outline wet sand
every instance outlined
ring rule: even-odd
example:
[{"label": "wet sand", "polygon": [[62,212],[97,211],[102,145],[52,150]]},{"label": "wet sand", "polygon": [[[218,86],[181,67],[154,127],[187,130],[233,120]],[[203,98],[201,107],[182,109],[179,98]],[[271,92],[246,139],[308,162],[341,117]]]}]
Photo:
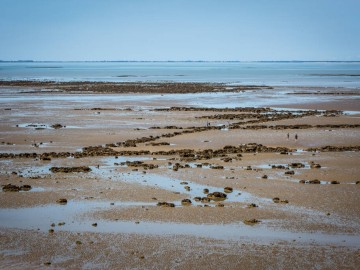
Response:
[{"label": "wet sand", "polygon": [[[8,84],[2,83],[0,98],[0,183],[3,188],[10,184],[20,187],[30,184],[31,190],[0,191],[0,260],[2,269],[219,269],[356,269],[360,262],[360,212],[359,208],[360,168],[360,100],[354,89],[315,88],[306,95],[303,89],[272,89],[252,86],[252,89],[234,89],[229,93],[210,85],[196,84],[196,90],[189,84],[172,84],[169,91],[166,85],[161,85],[159,93],[153,95],[146,84],[133,84],[120,94],[116,86],[97,84],[91,88],[83,83],[67,84],[41,83]],[[217,192],[226,195],[226,199],[208,199]],[[164,201],[175,207],[157,206]],[[191,205],[184,205],[183,199],[191,199]],[[215,91],[205,100],[206,91]],[[140,87],[141,93],[129,93]],[[224,187],[230,187],[233,191],[226,193]],[[60,199],[66,199],[67,203],[58,204]],[[317,179],[320,184],[310,184]],[[338,93],[347,91],[347,95]]]}]

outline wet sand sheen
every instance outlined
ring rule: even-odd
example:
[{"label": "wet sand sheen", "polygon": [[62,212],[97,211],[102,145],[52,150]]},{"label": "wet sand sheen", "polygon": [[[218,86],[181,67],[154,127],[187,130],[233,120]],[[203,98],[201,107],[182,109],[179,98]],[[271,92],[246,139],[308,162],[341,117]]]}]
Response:
[{"label": "wet sand sheen", "polygon": [[[337,250],[339,256],[345,256],[352,267],[358,263],[360,221],[358,188],[360,131],[360,118],[356,112],[349,115],[338,112],[309,112],[290,110],[267,110],[256,112],[236,111],[233,107],[242,107],[240,100],[246,100],[245,93],[212,93],[207,100],[204,94],[196,94],[204,100],[187,100],[193,94],[179,95],[97,95],[100,99],[88,98],[84,95],[62,93],[56,96],[46,93],[27,96],[10,89],[0,97],[3,119],[1,126],[1,184],[32,185],[31,191],[11,192],[0,192],[0,216],[3,262],[19,261],[22,266],[46,259],[33,250],[34,260],[21,255],[27,244],[20,239],[30,239],[46,250],[45,254],[61,254],[50,242],[62,246],[70,239],[81,238],[82,244],[76,244],[78,248],[100,236],[104,236],[93,249],[111,260],[115,253],[102,253],[111,243],[107,235],[113,235],[130,250],[143,248],[127,244],[125,238],[135,241],[147,236],[154,245],[164,238],[169,239],[168,251],[176,252],[178,245],[190,238],[196,241],[205,241],[203,247],[210,251],[218,244],[224,245],[224,252],[241,254],[231,243],[252,245],[251,249],[240,251],[251,258],[265,246],[263,262],[276,250],[276,246],[284,245],[280,255],[289,263],[289,254],[301,254],[305,245],[309,251],[315,246],[319,254]],[[276,100],[267,101],[273,89],[252,89],[248,96],[252,105],[273,104]],[[206,198],[211,192],[222,192],[228,196],[222,201],[196,202],[195,197]],[[89,167],[89,172],[51,173],[51,168],[73,168],[82,166]],[[238,263],[233,257],[226,261],[204,249],[203,258],[214,256],[226,267],[234,267]],[[330,258],[324,255],[316,258],[323,267],[329,261],[334,265],[340,266],[337,256]],[[54,266],[71,267],[80,263],[68,260],[63,264],[55,259],[56,255],[48,255]],[[153,268],[166,251],[158,251],[157,260],[146,260],[144,268]],[[4,252],[14,248],[10,240],[17,235],[23,235],[16,243],[19,252]],[[286,107],[296,100],[280,94]],[[155,252],[152,246],[143,250],[145,259]],[[320,185],[298,183],[302,180],[310,181],[318,178]],[[176,208],[156,206],[160,202],[174,203]],[[312,108],[306,102],[315,99],[310,95],[299,107]],[[340,105],[333,96],[326,94],[327,102]],[[29,156],[11,156],[4,158],[5,154],[36,153]],[[192,206],[182,206],[183,199],[191,199]],[[67,198],[67,205],[55,204],[61,198]],[[163,262],[170,268],[176,259],[169,259]],[[188,260],[188,254],[180,253],[180,260]],[[97,146],[93,152],[86,150],[87,146]],[[61,124],[61,129],[50,128],[55,124]],[[32,108],[25,106],[28,102],[35,102]],[[232,192],[226,193],[224,187],[231,187]],[[188,252],[197,252],[188,244]],[[50,243],[40,243],[45,236]],[[310,164],[320,164],[319,168],[312,168]],[[296,259],[300,266],[307,264]],[[167,109],[173,105],[181,109]],[[83,101],[75,100],[80,97],[86,97]],[[272,165],[285,167],[272,169]],[[188,108],[195,103],[200,106]],[[238,97],[235,103],[231,97]],[[63,157],[55,155],[65,153]]]}]

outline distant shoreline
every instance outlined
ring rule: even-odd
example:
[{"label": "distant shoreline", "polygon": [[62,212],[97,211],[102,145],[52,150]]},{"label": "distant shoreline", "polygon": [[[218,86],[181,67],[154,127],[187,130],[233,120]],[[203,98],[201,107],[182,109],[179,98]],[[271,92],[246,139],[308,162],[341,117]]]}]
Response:
[{"label": "distant shoreline", "polygon": [[52,63],[56,62],[61,63],[360,63],[360,60],[262,60],[254,61],[248,60],[250,61],[234,60],[0,60],[0,63]]}]

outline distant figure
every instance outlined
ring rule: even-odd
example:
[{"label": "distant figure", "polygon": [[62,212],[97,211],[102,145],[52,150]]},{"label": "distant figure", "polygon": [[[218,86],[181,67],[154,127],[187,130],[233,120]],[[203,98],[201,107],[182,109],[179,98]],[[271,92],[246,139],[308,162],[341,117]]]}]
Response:
[{"label": "distant figure", "polygon": [[299,135],[295,134],[295,140],[298,140],[298,136]]},{"label": "distant figure", "polygon": [[288,132],[287,134],[287,138],[289,141],[289,136],[290,136]]}]

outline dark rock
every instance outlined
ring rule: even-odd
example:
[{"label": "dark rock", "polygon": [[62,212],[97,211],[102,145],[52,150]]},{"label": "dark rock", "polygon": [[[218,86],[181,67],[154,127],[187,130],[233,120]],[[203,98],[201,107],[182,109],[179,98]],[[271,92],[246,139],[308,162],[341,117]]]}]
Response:
[{"label": "dark rock", "polygon": [[163,202],[159,202],[158,201],[157,206],[168,207],[175,207],[175,204],[173,203]]},{"label": "dark rock", "polygon": [[262,221],[255,219],[247,219],[243,221],[245,223],[243,224],[250,225],[254,225]]},{"label": "dark rock", "polygon": [[182,205],[191,205],[192,203],[193,202],[189,199],[183,199],[181,202]]},{"label": "dark rock", "polygon": [[233,192],[233,188],[231,187],[225,187],[224,190],[225,193],[232,193]]},{"label": "dark rock", "polygon": [[33,188],[29,185],[22,185],[20,188],[20,190],[24,191],[28,191],[32,189]]},{"label": "dark rock", "polygon": [[81,166],[79,167],[51,167],[49,170],[54,173],[64,173],[81,172],[90,172],[91,170],[92,169],[86,166]]},{"label": "dark rock", "polygon": [[316,179],[312,180],[310,180],[305,183],[312,184],[321,184],[320,180]]},{"label": "dark rock", "polygon": [[215,192],[208,194],[207,197],[208,198],[215,201],[224,200],[228,197],[227,196],[225,193],[219,192]]},{"label": "dark rock", "polygon": [[2,188],[3,191],[6,192],[16,192],[20,191],[20,187],[15,185],[9,184],[5,185]]},{"label": "dark rock", "polygon": [[67,199],[63,198],[59,199],[56,201],[56,202],[60,204],[65,205],[67,204]]}]

